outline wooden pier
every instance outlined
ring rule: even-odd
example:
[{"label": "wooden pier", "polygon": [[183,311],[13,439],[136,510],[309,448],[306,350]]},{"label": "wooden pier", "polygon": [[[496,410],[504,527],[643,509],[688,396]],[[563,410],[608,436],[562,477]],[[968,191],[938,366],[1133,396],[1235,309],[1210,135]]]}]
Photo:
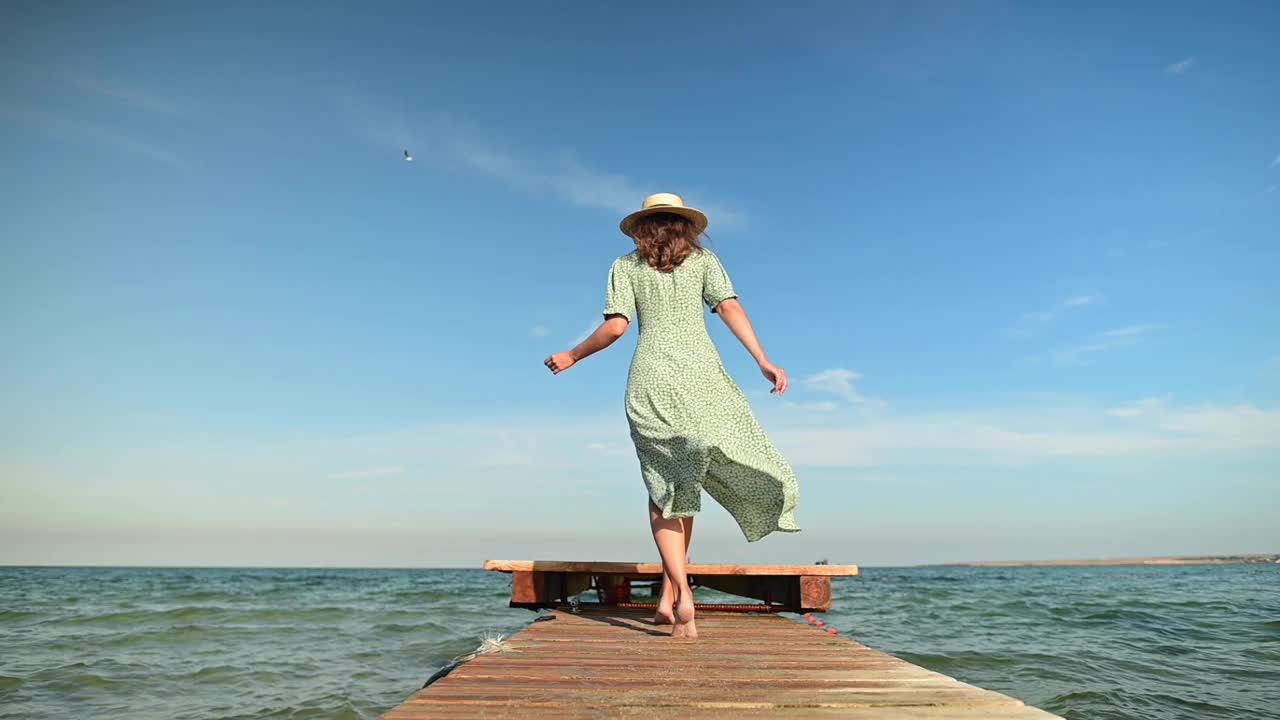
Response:
[{"label": "wooden pier", "polygon": [[774,718],[934,719],[1050,720],[1055,716],[998,693],[985,690],[911,664],[840,635],[773,613],[784,606],[820,605],[822,580],[800,583],[800,578],[825,578],[827,606],[830,602],[830,577],[857,573],[854,566],[690,566],[701,585],[728,584],[763,602],[757,605],[698,605],[698,640],[668,638],[670,628],[652,624],[652,606],[633,601],[620,587],[629,587],[633,579],[652,580],[655,563],[493,563],[493,568],[513,573],[512,606],[545,607],[566,598],[562,594],[587,582],[579,592],[596,589],[595,602],[578,601],[543,615],[508,640],[506,648],[470,659],[381,716],[380,720],[421,720],[429,718],[542,718],[685,717],[739,720]]}]

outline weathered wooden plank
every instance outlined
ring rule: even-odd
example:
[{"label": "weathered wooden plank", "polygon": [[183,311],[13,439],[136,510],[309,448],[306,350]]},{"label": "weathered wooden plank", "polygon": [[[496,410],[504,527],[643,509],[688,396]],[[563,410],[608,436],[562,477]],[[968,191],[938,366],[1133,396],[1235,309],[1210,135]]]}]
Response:
[{"label": "weathered wooden plank", "polygon": [[[936,706],[930,707],[832,708],[813,707],[790,710],[775,708],[699,708],[694,716],[699,720],[773,720],[777,718],[840,718],[846,720],[1053,720],[1058,717],[1032,707],[989,707]],[[515,717],[537,720],[544,717],[559,720],[604,720],[611,718],[669,719],[673,712],[672,706],[630,706],[620,705],[607,708],[590,708],[565,705],[554,707],[522,709],[517,716],[508,709],[479,706],[403,705],[382,716],[382,720],[472,720]]]},{"label": "weathered wooden plank", "polygon": [[692,713],[694,717],[730,720],[843,717],[858,720],[977,720],[1050,720],[1053,716],[1010,698],[913,665],[842,636],[833,636],[782,616],[700,612],[698,641],[671,639],[641,611],[593,609],[576,614],[557,610],[548,621],[533,623],[509,640],[510,651],[484,655],[469,661],[383,716],[383,720],[416,720],[420,718],[640,718]]},{"label": "weathered wooden plank", "polygon": [[[971,697],[963,691],[937,691],[929,693],[916,693],[889,691],[843,690],[825,690],[822,694],[790,692],[779,693],[768,688],[749,690],[736,687],[726,688],[710,688],[695,694],[681,688],[679,701],[673,701],[671,689],[658,688],[648,691],[616,691],[605,683],[595,688],[585,687],[544,689],[535,694],[522,694],[515,700],[505,689],[497,688],[488,693],[480,690],[451,691],[445,687],[425,699],[410,699],[407,704],[433,707],[443,705],[475,705],[506,709],[515,717],[526,709],[536,707],[548,708],[569,706],[607,708],[622,706],[666,706],[670,708],[701,709],[707,708],[732,709],[766,708],[803,710],[808,708],[929,707],[952,705],[994,707],[1026,707],[1011,700],[1006,702],[988,702]],[[741,695],[736,699],[726,699],[730,692]]]},{"label": "weathered wooden plank", "polygon": [[776,679],[780,673],[798,672],[813,680],[864,680],[877,681],[900,680],[906,682],[960,682],[946,676],[931,676],[911,668],[899,668],[887,663],[871,665],[865,663],[850,665],[836,661],[801,663],[763,662],[737,663],[723,667],[691,662],[668,663],[648,658],[630,658],[628,662],[604,663],[587,659],[576,662],[544,656],[521,660],[514,660],[501,664],[486,664],[484,668],[473,670],[473,676],[478,677],[507,675],[512,676],[530,676],[550,674],[597,677],[633,677],[636,671],[646,672],[664,670],[673,673],[695,672],[705,677],[734,677]]},{"label": "weathered wooden plank", "polygon": [[[651,683],[651,678],[637,678],[637,672],[627,672],[625,668],[611,668],[605,671],[589,669],[574,665],[488,665],[467,675],[472,684],[541,681],[557,681],[565,679],[607,680],[620,687]],[[803,679],[788,681],[790,687],[805,687],[821,689],[837,686],[841,687],[919,689],[926,688],[943,688],[954,689],[959,681],[947,678],[900,676],[881,674],[871,677],[859,670],[816,670],[805,667]],[[670,672],[681,670],[697,672],[699,681],[728,685],[768,683],[777,682],[777,670],[738,669],[698,670],[691,667],[670,668]]]},{"label": "weathered wooden plank", "polygon": [[[574,572],[594,574],[647,575],[659,576],[662,572],[662,564],[650,562],[558,561],[535,560],[486,560],[483,567],[487,570],[504,572],[527,571],[562,572]],[[686,573],[695,575],[856,576],[858,572],[858,565],[771,565],[711,564],[694,563],[686,565]]]}]

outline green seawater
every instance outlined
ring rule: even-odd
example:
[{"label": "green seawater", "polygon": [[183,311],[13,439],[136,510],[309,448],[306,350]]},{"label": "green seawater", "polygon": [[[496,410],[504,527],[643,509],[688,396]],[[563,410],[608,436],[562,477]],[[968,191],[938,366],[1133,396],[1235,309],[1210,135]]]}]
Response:
[{"label": "green seawater", "polygon": [[[127,718],[138,720],[217,718],[369,719],[396,705],[452,659],[474,649],[483,633],[514,633],[534,618],[534,613],[506,608],[510,577],[476,570],[331,569],[11,568],[0,568],[0,718]],[[859,578],[835,580],[833,611],[823,616],[827,623],[867,644],[919,664],[1074,719],[1280,718],[1280,565],[1233,566],[976,568],[868,568]]]}]

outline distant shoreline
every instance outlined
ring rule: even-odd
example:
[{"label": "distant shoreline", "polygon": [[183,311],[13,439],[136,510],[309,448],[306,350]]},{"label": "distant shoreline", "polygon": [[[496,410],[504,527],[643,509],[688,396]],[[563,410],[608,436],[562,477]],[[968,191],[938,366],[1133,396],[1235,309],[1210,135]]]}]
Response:
[{"label": "distant shoreline", "polygon": [[1015,567],[1038,566],[1110,566],[1133,565],[1206,565],[1263,564],[1280,562],[1280,554],[1246,554],[1240,555],[1187,556],[1168,556],[1049,560],[1015,561],[982,561],[943,563],[928,565],[932,567]]}]

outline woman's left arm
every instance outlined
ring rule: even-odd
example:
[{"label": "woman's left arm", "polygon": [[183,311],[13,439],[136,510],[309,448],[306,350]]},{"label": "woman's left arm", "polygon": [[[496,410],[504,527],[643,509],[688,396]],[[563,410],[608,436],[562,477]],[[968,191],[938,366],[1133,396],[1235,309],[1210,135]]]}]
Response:
[{"label": "woman's left arm", "polygon": [[544,364],[556,375],[566,370],[580,360],[608,347],[624,334],[629,326],[629,322],[625,315],[617,314],[609,317],[589,336],[571,350],[553,354],[544,360]]}]

